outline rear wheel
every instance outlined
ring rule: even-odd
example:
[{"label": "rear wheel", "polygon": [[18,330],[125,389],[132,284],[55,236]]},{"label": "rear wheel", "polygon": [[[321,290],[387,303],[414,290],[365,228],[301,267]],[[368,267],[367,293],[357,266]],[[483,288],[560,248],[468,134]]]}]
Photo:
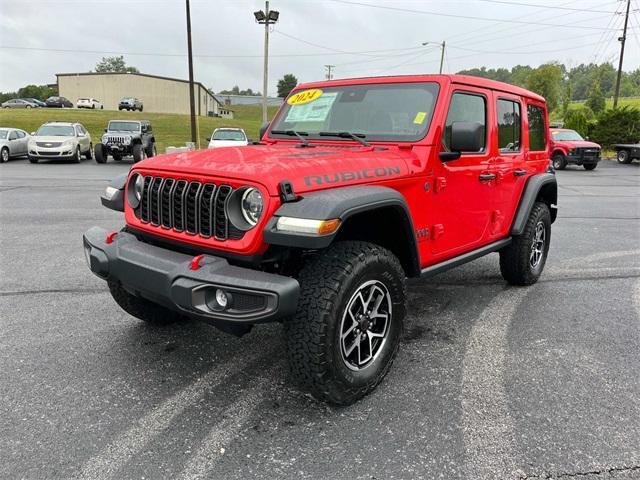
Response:
[{"label": "rear wheel", "polygon": [[179,314],[140,297],[133,295],[125,290],[119,282],[114,280],[109,280],[108,285],[111,295],[118,305],[127,313],[150,324],[159,325],[173,323],[184,319]]},{"label": "rear wheel", "polygon": [[141,105],[139,109],[140,112],[144,111],[143,110],[143,106]]},{"label": "rear wheel", "polygon": [[624,164],[628,164],[630,163],[632,159],[627,150],[619,150],[617,153],[617,159],[618,163]]},{"label": "rear wheel", "polygon": [[86,159],[91,160],[93,157],[93,145],[91,144],[90,143],[88,151],[85,153],[85,157]]},{"label": "rear wheel", "polygon": [[336,244],[309,261],[302,270],[299,277],[301,288],[299,305],[295,316],[284,323],[288,360],[292,375],[298,384],[318,399],[340,405],[352,404],[374,389],[387,373],[398,350],[406,310],[405,303],[406,291],[405,274],[397,258],[388,250],[370,243],[346,241]]},{"label": "rear wheel", "polygon": [[10,153],[8,148],[6,147],[4,147],[0,152],[0,158],[3,163],[8,162],[10,158]]},{"label": "rear wheel", "polygon": [[568,164],[564,155],[560,153],[556,154],[552,157],[552,163],[555,170],[564,170]]},{"label": "rear wheel", "polygon": [[593,170],[597,167],[597,163],[592,163],[594,164],[585,164],[583,165],[584,169],[589,171]]},{"label": "rear wheel", "polygon": [[97,143],[94,149],[94,155],[96,162],[102,164],[106,163],[107,159],[107,154],[106,154],[104,145],[101,143]]},{"label": "rear wheel", "polygon": [[503,277],[509,284],[521,286],[535,284],[542,273],[546,260],[550,243],[551,229],[551,219],[548,206],[541,202],[536,202],[528,218],[524,231],[521,235],[513,237],[512,243],[500,251],[500,269]]},{"label": "rear wheel", "polygon": [[134,163],[136,163],[144,159],[144,150],[141,144],[138,143],[133,146],[133,151],[132,151]]},{"label": "rear wheel", "polygon": [[157,155],[157,150],[154,142],[150,142],[148,145],[148,147],[146,149],[146,156],[150,158],[151,157],[153,157]]}]

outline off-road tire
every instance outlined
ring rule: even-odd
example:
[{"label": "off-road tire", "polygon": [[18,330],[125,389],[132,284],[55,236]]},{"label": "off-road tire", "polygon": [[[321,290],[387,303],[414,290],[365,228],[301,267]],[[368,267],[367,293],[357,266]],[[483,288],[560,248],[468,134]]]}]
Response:
[{"label": "off-road tire", "polygon": [[118,111],[122,111],[124,109],[122,107],[118,107]]},{"label": "off-road tire", "polygon": [[99,143],[95,145],[94,150],[94,156],[96,163],[104,164],[107,160],[107,156],[105,152],[105,148],[103,144]]},{"label": "off-road tire", "polygon": [[88,160],[94,159],[93,158],[93,146],[91,143],[88,150],[85,154],[85,158]]},{"label": "off-road tire", "polygon": [[[398,350],[403,328],[403,320],[406,313],[406,285],[405,274],[398,260],[390,251],[371,243],[351,241],[337,243],[309,260],[300,272],[299,279],[301,290],[296,314],[284,322],[284,331],[290,371],[295,383],[318,399],[337,405],[349,405],[366,395],[380,383],[388,371]],[[343,359],[340,340],[342,316],[354,294],[364,283],[372,280],[382,282],[388,291],[392,307],[386,340],[379,349],[378,355],[361,370],[351,370]]]},{"label": "off-road tire", "polygon": [[[537,282],[544,268],[546,262],[551,236],[551,218],[549,208],[544,202],[536,202],[533,207],[528,219],[524,230],[521,235],[514,236],[510,245],[500,250],[500,269],[503,277],[509,284],[522,286],[531,285]],[[545,232],[544,245],[542,249],[542,258],[536,266],[532,267],[530,259],[537,226],[540,222],[544,225]]]},{"label": "off-road tire", "polygon": [[146,149],[146,156],[149,158],[153,157],[157,155],[157,150],[155,144],[155,142],[149,142],[149,143]]},{"label": "off-road tire", "polygon": [[583,168],[588,171],[594,170],[597,166],[597,163],[593,163],[595,164],[585,164],[584,163]]},{"label": "off-road tire", "polygon": [[143,112],[143,106],[140,106],[139,111],[142,112]]},{"label": "off-road tire", "polygon": [[0,163],[4,163],[9,161],[10,157],[10,152],[8,148],[7,147],[3,147],[0,151]]},{"label": "off-road tire", "polygon": [[562,153],[558,153],[552,156],[552,163],[555,170],[563,170],[567,167],[567,162],[565,157]]},{"label": "off-road tire", "polygon": [[28,157],[29,162],[33,164],[37,164],[39,160],[37,157],[29,156]]},{"label": "off-road tire", "polygon": [[147,300],[133,295],[126,291],[118,281],[114,280],[108,280],[108,287],[113,298],[116,302],[124,311],[133,316],[150,324],[157,325],[164,325],[177,322],[183,320],[183,317],[177,313]]},{"label": "off-road tire", "polygon": [[617,162],[623,164],[627,164],[631,163],[632,159],[631,156],[627,150],[619,150],[617,153]]},{"label": "off-road tire", "polygon": [[133,145],[132,152],[133,159],[134,163],[138,163],[139,161],[143,160],[144,156],[144,150],[141,144],[138,143]]}]

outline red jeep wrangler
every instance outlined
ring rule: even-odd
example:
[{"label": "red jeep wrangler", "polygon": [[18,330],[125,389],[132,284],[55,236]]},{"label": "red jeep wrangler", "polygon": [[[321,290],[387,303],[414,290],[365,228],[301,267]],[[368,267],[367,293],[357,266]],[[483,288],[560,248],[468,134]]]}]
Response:
[{"label": "red jeep wrangler", "polygon": [[550,131],[551,135],[551,141],[552,163],[555,170],[564,170],[568,164],[582,165],[585,170],[594,170],[601,158],[601,147],[599,144],[586,140],[576,131],[569,129],[552,128]]},{"label": "red jeep wrangler", "polygon": [[397,353],[406,312],[406,278],[432,275],[493,252],[499,252],[502,276],[513,285],[532,285],[541,275],[549,248],[551,223],[556,219],[557,183],[549,162],[547,116],[544,98],[523,89],[488,80],[458,75],[423,75],[341,80],[301,85],[292,92],[270,124],[263,127],[259,144],[158,156],[134,165],[128,175],[113,181],[102,198],[104,206],[125,212],[126,226],[117,233],[94,227],[84,234],[84,248],[91,271],[107,281],[113,298],[128,313],[148,322],[164,322],[189,317],[205,321],[234,334],[246,334],[255,323],[283,322],[289,363],[296,382],[318,398],[337,404],[350,404],[372,390],[383,378]]}]

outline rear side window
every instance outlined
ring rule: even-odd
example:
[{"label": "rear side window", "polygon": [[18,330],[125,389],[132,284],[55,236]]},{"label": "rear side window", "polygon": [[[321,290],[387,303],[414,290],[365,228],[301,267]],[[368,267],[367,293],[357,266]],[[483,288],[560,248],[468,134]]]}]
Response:
[{"label": "rear side window", "polygon": [[500,152],[504,153],[521,151],[521,108],[519,103],[511,100],[499,99],[497,103],[498,141],[498,145]]},{"label": "rear side window", "polygon": [[452,124],[455,122],[473,122],[480,123],[483,127],[483,138],[481,151],[485,150],[486,142],[486,102],[484,97],[474,94],[457,92],[453,94],[450,105],[443,134],[443,145],[450,151]]},{"label": "rear side window", "polygon": [[546,130],[544,110],[540,107],[533,105],[528,105],[527,108],[528,123],[529,141],[530,145],[529,146],[531,151],[546,151]]}]

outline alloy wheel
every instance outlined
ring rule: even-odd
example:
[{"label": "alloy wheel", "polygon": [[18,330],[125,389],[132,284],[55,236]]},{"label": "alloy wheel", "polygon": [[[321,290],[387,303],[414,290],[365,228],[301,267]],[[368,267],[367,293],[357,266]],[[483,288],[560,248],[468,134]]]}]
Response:
[{"label": "alloy wheel", "polygon": [[348,368],[356,371],[363,370],[373,363],[380,353],[387,339],[392,318],[392,304],[391,297],[387,288],[381,281],[371,280],[360,285],[350,299],[343,314],[340,326],[340,350],[343,361]]},{"label": "alloy wheel", "polygon": [[530,265],[533,269],[537,268],[540,264],[544,255],[545,242],[546,234],[545,224],[541,221],[536,224],[536,225],[533,239],[530,252]]}]

